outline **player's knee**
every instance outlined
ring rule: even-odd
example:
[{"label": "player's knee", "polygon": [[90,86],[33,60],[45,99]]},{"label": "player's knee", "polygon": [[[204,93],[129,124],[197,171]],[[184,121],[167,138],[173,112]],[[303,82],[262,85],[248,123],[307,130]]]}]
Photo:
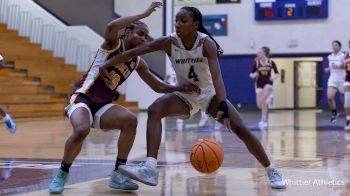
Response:
[{"label": "player's knee", "polygon": [[124,124],[124,129],[127,129],[128,131],[132,131],[136,133],[136,130],[138,121],[136,116],[134,115],[130,115],[127,119]]},{"label": "player's knee", "polygon": [[327,102],[331,102],[335,99],[334,98],[333,96],[328,96],[327,100],[329,101]]},{"label": "player's knee", "polygon": [[148,107],[148,117],[157,118],[161,118],[161,110],[160,112],[159,107],[157,103],[154,103]]},{"label": "player's knee", "polygon": [[344,107],[346,108],[350,108],[350,92],[345,92],[344,95]]},{"label": "player's knee", "polygon": [[76,137],[75,138],[76,141],[81,142],[87,137],[90,131],[90,127],[89,127],[85,125],[80,125],[76,127],[75,128],[75,133],[74,133]]}]

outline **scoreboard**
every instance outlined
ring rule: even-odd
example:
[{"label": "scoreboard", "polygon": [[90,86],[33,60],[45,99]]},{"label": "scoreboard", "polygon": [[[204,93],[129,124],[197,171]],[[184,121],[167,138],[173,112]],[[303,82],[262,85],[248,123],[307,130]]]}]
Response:
[{"label": "scoreboard", "polygon": [[266,20],[290,20],[311,19],[324,19],[328,17],[328,0],[255,0],[255,19],[259,21]]}]

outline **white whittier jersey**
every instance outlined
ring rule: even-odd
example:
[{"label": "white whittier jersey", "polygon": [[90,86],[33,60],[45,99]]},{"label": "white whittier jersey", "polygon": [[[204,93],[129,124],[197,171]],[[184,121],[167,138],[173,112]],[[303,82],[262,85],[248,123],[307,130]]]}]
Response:
[{"label": "white whittier jersey", "polygon": [[212,77],[209,69],[208,60],[203,54],[203,46],[204,42],[208,37],[207,35],[199,32],[194,45],[192,49],[186,50],[181,40],[176,33],[171,34],[172,42],[171,56],[170,59],[173,67],[176,74],[177,80],[178,85],[182,86],[183,85],[188,85],[193,84],[198,86],[202,91],[210,88],[214,88],[213,86]]},{"label": "white whittier jersey", "polygon": [[345,69],[339,70],[341,69],[333,69],[332,66],[334,64],[337,66],[343,65],[345,62],[344,57],[344,53],[340,52],[336,54],[333,53],[328,56],[329,65],[330,71],[330,75],[329,80],[334,81],[345,81],[345,77],[346,73]]},{"label": "white whittier jersey", "polygon": [[3,59],[3,58],[0,54],[0,61],[4,60]]}]

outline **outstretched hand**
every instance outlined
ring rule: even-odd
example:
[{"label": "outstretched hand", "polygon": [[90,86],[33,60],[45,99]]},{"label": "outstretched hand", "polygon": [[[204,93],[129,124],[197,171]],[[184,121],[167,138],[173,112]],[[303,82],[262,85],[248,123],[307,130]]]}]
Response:
[{"label": "outstretched hand", "polygon": [[149,16],[159,8],[162,6],[162,2],[159,2],[155,1],[153,2],[152,2],[150,6],[144,11],[144,14],[143,12],[144,17],[148,17]]}]

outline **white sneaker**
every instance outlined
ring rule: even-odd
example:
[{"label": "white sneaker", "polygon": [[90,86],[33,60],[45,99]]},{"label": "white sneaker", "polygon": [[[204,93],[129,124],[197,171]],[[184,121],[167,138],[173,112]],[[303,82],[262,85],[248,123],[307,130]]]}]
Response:
[{"label": "white sneaker", "polygon": [[267,128],[268,126],[268,122],[263,120],[261,120],[258,124],[259,128]]},{"label": "white sneaker", "polygon": [[118,167],[119,172],[130,178],[148,185],[152,186],[156,186],[158,183],[159,173],[157,170],[150,167],[141,163],[143,164],[135,165],[122,165]]},{"label": "white sneaker", "polygon": [[350,131],[350,120],[349,122],[347,119],[346,124],[344,128],[345,131]]},{"label": "white sneaker", "polygon": [[270,168],[272,169],[268,169],[267,173],[270,181],[271,187],[275,189],[286,189],[286,182],[283,176],[280,171],[279,171],[275,168]]}]

